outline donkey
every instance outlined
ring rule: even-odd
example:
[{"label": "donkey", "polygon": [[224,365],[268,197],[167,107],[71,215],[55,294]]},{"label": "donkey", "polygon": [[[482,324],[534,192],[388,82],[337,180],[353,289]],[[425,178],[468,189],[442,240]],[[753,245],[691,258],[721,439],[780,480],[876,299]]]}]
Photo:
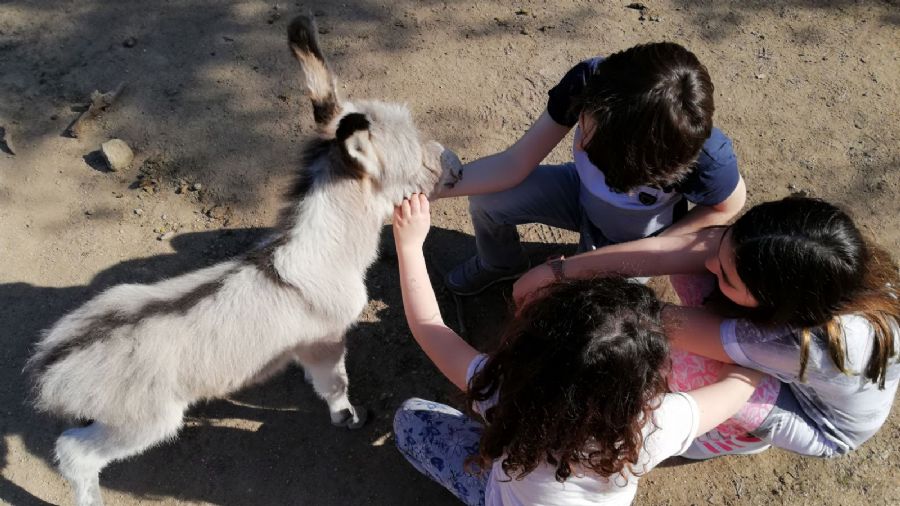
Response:
[{"label": "donkey", "polygon": [[272,369],[273,364],[300,363],[318,395],[327,402],[332,424],[358,429],[365,421],[365,410],[349,403],[344,337],[367,303],[364,275],[377,256],[381,228],[397,203],[414,192],[429,192],[460,174],[459,159],[435,141],[422,142],[407,107],[375,101],[346,102],[339,99],[336,82],[319,46],[313,20],[299,16],[288,28],[289,47],[299,62],[318,132],[304,149],[303,166],[278,221],[276,238],[253,252],[210,267],[150,285],[128,284],[112,287],[65,316],[45,333],[28,365],[34,379],[36,408],[90,423],[84,427],[68,429],[57,439],[55,451],[61,473],[73,484],[78,506],[102,505],[98,474],[108,463],[140,453],[155,444],[174,438],[182,425],[185,409],[199,400],[220,397],[236,391]]}]

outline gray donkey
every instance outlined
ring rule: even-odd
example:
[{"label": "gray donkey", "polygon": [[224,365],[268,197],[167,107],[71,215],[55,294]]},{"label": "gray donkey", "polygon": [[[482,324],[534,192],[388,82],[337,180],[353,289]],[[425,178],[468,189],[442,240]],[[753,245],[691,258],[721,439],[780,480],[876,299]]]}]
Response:
[{"label": "gray donkey", "polygon": [[313,22],[302,16],[289,24],[289,45],[300,64],[306,89],[312,102],[318,134],[305,148],[303,168],[279,219],[277,238],[248,255],[151,285],[126,284],[110,288],[67,315],[46,332],[28,366],[34,377],[37,408],[72,418],[90,421],[89,425],[64,431],[55,444],[60,471],[73,484],[78,505],[102,505],[98,473],[110,462],[135,455],[178,434],[186,408],[199,400],[224,396],[267,374],[274,366],[294,360],[303,367],[316,392],[327,402],[333,425],[359,428],[365,421],[365,410],[350,403],[344,360],[344,336],[368,302],[364,274],[376,257],[383,222],[402,199],[416,192],[429,192],[460,173],[459,159],[435,142],[422,142],[406,107],[374,101],[344,102],[338,98],[335,80],[319,47]]}]

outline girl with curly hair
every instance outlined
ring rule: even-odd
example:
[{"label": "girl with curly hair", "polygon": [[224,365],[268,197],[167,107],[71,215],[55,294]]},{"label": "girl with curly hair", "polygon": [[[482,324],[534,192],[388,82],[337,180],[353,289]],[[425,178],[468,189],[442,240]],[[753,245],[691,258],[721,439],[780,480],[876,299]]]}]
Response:
[{"label": "girl with curly hair", "polygon": [[422,246],[430,225],[428,200],[416,194],[395,210],[394,230],[406,316],[414,338],[442,373],[465,393],[471,417],[443,404],[417,399],[407,400],[395,415],[394,428],[399,449],[415,468],[446,487],[467,505],[546,505],[631,504],[639,478],[660,462],[685,450],[697,434],[706,432],[732,415],[748,400],[762,374],[734,366],[721,368],[717,382],[688,393],[667,393],[668,342],[661,323],[662,304],[648,287],[619,278],[562,282],[545,287],[522,308],[505,331],[498,349],[490,354],[479,353],[443,323],[426,270]]}]

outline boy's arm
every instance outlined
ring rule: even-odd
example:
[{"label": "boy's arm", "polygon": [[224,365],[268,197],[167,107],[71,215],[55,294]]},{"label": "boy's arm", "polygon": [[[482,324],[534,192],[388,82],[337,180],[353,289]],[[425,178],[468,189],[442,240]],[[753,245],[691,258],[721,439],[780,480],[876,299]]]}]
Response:
[{"label": "boy's arm", "polygon": [[743,207],[746,201],[746,187],[743,179],[739,177],[737,185],[729,197],[720,203],[711,206],[697,205],[682,218],[659,234],[659,236],[673,236],[691,233],[706,227],[725,224],[737,215]]},{"label": "boy's arm", "polygon": [[434,198],[442,198],[491,193],[501,191],[515,186],[522,182],[565,136],[571,128],[556,123],[545,110],[524,135],[515,143],[504,151],[471,162],[463,166],[461,177],[452,188],[443,188]]},{"label": "boy's arm", "polygon": [[464,392],[467,388],[466,377],[468,365],[480,353],[444,324],[429,278],[421,246],[429,226],[429,207],[427,199],[421,194],[416,194],[396,208],[394,215],[394,235],[397,248],[402,295],[407,322],[416,341],[429,358],[450,381]]}]

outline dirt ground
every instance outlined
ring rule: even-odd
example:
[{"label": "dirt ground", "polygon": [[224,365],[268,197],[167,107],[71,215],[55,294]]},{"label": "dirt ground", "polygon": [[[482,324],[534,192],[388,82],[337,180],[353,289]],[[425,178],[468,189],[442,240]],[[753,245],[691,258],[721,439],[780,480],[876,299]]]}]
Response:
[{"label": "dirt ground", "polygon": [[[300,92],[295,63],[285,47],[285,26],[294,14],[308,10],[317,16],[324,45],[347,96],[407,101],[424,131],[470,160],[505,148],[542,112],[546,92],[575,61],[649,41],[672,40],[690,47],[708,67],[716,86],[716,124],[733,138],[752,204],[801,192],[843,204],[882,245],[895,252],[900,244],[900,60],[900,4],[895,0],[747,0],[732,3],[689,0],[647,0],[644,13],[623,1],[404,1],[346,0],[342,2],[5,0],[0,5],[0,123],[7,141],[0,150],[0,503],[23,505],[69,504],[68,487],[53,468],[51,449],[63,423],[35,413],[26,403],[22,367],[40,330],[105,287],[122,282],[150,281],[205,265],[247,248],[274,223],[282,187],[298,165],[298,147],[311,128],[311,109]],[[390,425],[393,410],[408,396],[458,401],[412,341],[403,318],[390,237],[386,231],[382,258],[369,271],[370,303],[359,326],[349,334],[352,397],[374,411],[368,426],[353,433],[330,427],[326,410],[296,370],[228,399],[196,406],[179,438],[132,460],[111,465],[102,475],[105,497],[111,505],[158,504],[452,505],[454,497],[413,470],[394,449]],[[897,408],[881,432],[851,457],[830,461],[802,459],[774,449],[761,455],[660,468],[643,480],[636,504],[818,504],[839,505],[900,504],[900,417]],[[427,251],[435,277],[471,253],[475,244],[464,198],[438,201]],[[504,319],[509,286],[460,303],[438,290],[445,316],[476,344],[487,345]],[[123,81],[127,87],[115,104],[74,139],[63,134],[94,90],[108,91]],[[101,143],[113,137],[127,141],[137,154],[131,169],[108,173],[96,155]],[[573,235],[542,227],[522,227],[535,259],[574,240]],[[568,159],[565,144],[550,155],[553,162]]]}]

